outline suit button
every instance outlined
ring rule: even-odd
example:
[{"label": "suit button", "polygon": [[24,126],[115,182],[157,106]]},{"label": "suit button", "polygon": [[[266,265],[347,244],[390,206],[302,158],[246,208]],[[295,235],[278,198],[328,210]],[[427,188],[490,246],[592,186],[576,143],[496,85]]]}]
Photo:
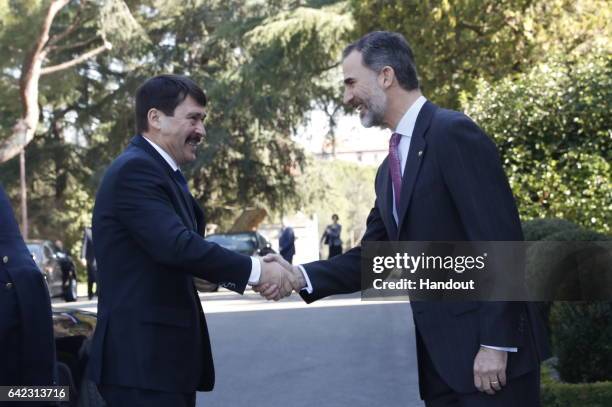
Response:
[{"label": "suit button", "polygon": [[2,259],[3,263],[6,264],[7,264],[9,259],[8,256],[4,256]]},{"label": "suit button", "polygon": [[5,287],[7,288],[5,289],[10,289],[8,290],[12,289],[13,285],[13,283],[9,282],[7,282]]}]

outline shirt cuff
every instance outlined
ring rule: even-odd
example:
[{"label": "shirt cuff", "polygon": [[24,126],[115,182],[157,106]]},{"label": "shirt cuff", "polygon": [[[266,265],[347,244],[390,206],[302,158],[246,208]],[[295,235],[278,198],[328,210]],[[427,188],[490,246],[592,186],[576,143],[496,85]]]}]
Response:
[{"label": "shirt cuff", "polygon": [[305,269],[302,265],[298,265],[298,267],[302,273],[306,282],[306,287],[303,288],[302,291],[305,290],[308,294],[312,294],[313,292],[313,288],[307,273]]},{"label": "shirt cuff", "polygon": [[257,285],[260,279],[261,275],[261,265],[260,260],[256,257],[251,256],[252,266],[251,273],[248,282],[249,285]]},{"label": "shirt cuff", "polygon": [[511,352],[517,352],[518,350],[518,348],[514,347],[500,347],[484,345],[481,344],[481,346],[487,348],[500,351]]}]

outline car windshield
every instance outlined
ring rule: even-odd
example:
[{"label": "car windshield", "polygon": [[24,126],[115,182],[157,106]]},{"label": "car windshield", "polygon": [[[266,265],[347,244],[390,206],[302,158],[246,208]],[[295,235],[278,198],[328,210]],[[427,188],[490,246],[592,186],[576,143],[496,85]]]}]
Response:
[{"label": "car windshield", "polygon": [[247,252],[255,250],[256,244],[254,235],[247,233],[239,233],[237,234],[216,234],[208,236],[206,240],[216,243],[225,248],[231,250],[241,252]]}]

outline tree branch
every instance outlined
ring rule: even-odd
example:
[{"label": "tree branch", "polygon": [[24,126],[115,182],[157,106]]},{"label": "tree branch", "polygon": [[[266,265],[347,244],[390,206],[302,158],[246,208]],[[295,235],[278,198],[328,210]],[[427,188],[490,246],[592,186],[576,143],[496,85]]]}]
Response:
[{"label": "tree branch", "polygon": [[92,37],[90,39],[70,44],[66,44],[61,46],[54,45],[50,46],[47,47],[47,51],[48,53],[55,52],[59,52],[72,49],[83,47],[88,45],[94,42],[99,39],[101,38],[99,37]]},{"label": "tree branch", "polygon": [[41,69],[41,76],[45,75],[66,69],[79,64],[107,50],[112,48],[112,45],[108,42],[104,42],[106,43],[94,49],[83,54],[78,57],[66,62],[59,64],[47,67]]},{"label": "tree branch", "polygon": [[44,20],[41,32],[37,40],[36,45],[33,51],[33,54],[36,55],[40,54],[45,46],[49,39],[49,34],[52,23],[57,13],[64,7],[68,4],[70,0],[54,0],[50,5]]},{"label": "tree branch", "polygon": [[82,18],[82,12],[85,2],[86,1],[80,1],[79,8],[75,17],[72,23],[62,32],[55,35],[50,38],[46,45],[50,46],[51,49],[52,46],[68,36],[78,28],[81,22]]},{"label": "tree branch", "polygon": [[484,32],[482,28],[476,25],[465,22],[458,22],[457,25],[458,28],[462,28],[467,29],[474,32],[480,36],[484,36]]}]

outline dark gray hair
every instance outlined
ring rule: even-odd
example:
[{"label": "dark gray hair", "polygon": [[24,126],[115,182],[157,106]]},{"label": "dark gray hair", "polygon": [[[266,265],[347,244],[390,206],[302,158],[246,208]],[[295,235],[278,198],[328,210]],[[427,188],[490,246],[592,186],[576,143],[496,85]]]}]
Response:
[{"label": "dark gray hair", "polygon": [[408,43],[403,35],[394,32],[380,31],[375,31],[369,33],[347,46],[343,52],[343,59],[347,57],[352,51],[359,51],[362,55],[364,65],[375,72],[379,73],[385,66],[390,66],[394,71],[400,86],[406,90],[412,90],[420,88],[413,53]]}]

